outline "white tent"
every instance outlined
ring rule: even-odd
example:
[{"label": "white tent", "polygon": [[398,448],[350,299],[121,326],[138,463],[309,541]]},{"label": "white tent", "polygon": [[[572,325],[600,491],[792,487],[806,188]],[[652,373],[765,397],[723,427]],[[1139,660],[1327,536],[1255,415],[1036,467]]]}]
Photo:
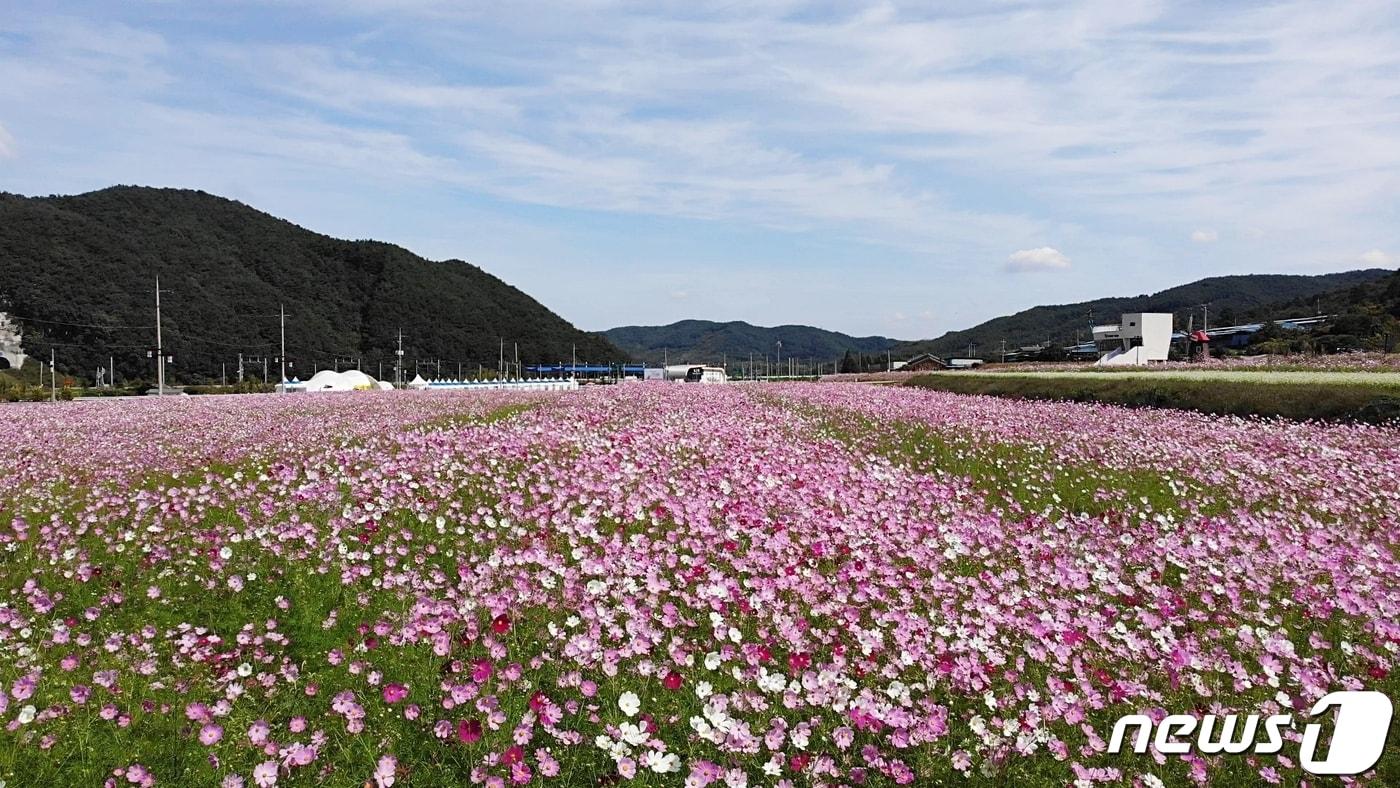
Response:
[{"label": "white tent", "polygon": [[341,372],[323,370],[318,372],[298,388],[302,390],[312,392],[340,392],[370,390],[377,390],[383,388],[379,381],[368,375],[358,370],[348,370]]},{"label": "white tent", "polygon": [[430,384],[420,375],[416,375],[414,379],[408,384],[408,388],[419,389],[427,389]]}]

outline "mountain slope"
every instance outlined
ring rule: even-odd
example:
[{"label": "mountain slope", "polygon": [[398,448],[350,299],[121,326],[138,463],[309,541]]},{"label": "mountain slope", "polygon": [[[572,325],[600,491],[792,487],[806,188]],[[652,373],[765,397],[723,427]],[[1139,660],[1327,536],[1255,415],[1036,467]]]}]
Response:
[{"label": "mountain slope", "polygon": [[782,341],[781,354],[784,358],[807,358],[830,363],[847,352],[879,354],[898,344],[897,340],[879,336],[856,337],[812,327],[797,325],[762,327],[739,321],[723,323],[700,320],[684,320],[665,326],[625,326],[606,330],[602,335],[635,358],[650,363],[659,363],[668,358],[672,363],[699,362],[718,363],[726,357],[732,362],[747,358],[751,352],[758,359],[765,354],[776,356],[779,350],[777,343]]},{"label": "mountain slope", "polygon": [[1065,305],[1039,306],[988,321],[968,329],[950,332],[935,339],[901,343],[893,352],[898,356],[908,356],[922,351],[941,355],[966,354],[971,343],[977,354],[992,359],[1004,340],[1009,347],[1047,342],[1061,346],[1089,336],[1090,322],[1115,322],[1123,312],[1172,312],[1178,327],[1184,327],[1192,314],[1198,327],[1202,318],[1201,304],[1209,304],[1211,325],[1225,325],[1264,316],[1281,317],[1270,310],[1278,304],[1291,303],[1311,314],[1315,306],[1307,306],[1307,300],[1341,289],[1378,281],[1392,273],[1381,268],[1315,276],[1266,274],[1212,277],[1164,290],[1156,294],[1101,299]]},{"label": "mountain slope", "polygon": [[402,327],[409,378],[417,361],[441,360],[443,374],[456,374],[457,362],[495,370],[502,336],[508,361],[517,342],[522,362],[567,360],[575,345],[580,360],[621,361],[622,353],[600,336],[580,331],[521,291],[463,261],[430,262],[390,243],[340,240],[317,234],[230,200],[195,191],[116,186],[84,195],[40,198],[0,194],[0,307],[24,324],[26,353],[46,359],[53,345],[62,370],[85,378],[114,355],[120,377],[152,377],[145,350],[154,344],[154,277],[161,277],[164,345],[177,357],[170,374],[186,383],[219,376],[221,363],[233,369],[238,356],[276,356],[279,339],[278,303],[285,303],[287,353],[301,377],[343,358],[358,358],[371,375],[382,365],[390,379],[398,330]]}]

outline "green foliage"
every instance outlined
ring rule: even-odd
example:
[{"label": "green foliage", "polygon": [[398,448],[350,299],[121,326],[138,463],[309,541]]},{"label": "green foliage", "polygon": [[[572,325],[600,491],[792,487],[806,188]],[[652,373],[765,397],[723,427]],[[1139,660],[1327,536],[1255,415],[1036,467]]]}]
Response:
[{"label": "green foliage", "polygon": [[[382,363],[388,379],[400,327],[409,368],[415,359],[439,359],[455,373],[457,361],[496,367],[502,337],[510,357],[517,342],[522,363],[566,361],[576,345],[579,360],[620,360],[624,355],[604,338],[577,329],[522,292],[465,261],[430,262],[394,245],[370,241],[345,241],[322,236],[230,200],[195,191],[130,187],[116,187],[78,196],[30,198],[0,193],[0,303],[23,324],[25,352],[47,360],[50,347],[57,349],[59,372],[88,380],[114,356],[119,380],[154,376],[146,351],[154,344],[154,279],[158,275],[167,294],[163,299],[164,345],[177,359],[167,371],[173,381],[204,383],[220,380],[222,363],[232,379],[237,356],[276,356],[279,348],[278,303],[287,306],[287,354],[295,364],[288,373],[305,377],[339,358],[356,358],[373,375]],[[246,363],[246,377],[261,379],[261,363]]]},{"label": "green foliage", "polygon": [[1393,385],[1257,382],[1233,380],[1191,380],[1148,376],[1072,377],[1039,377],[1031,375],[1001,374],[967,375],[939,374],[914,377],[907,385],[964,394],[982,394],[1017,398],[1062,400],[1114,404],[1135,407],[1164,407],[1222,415],[1278,417],[1300,420],[1310,419],[1380,423],[1400,417],[1400,399]]}]

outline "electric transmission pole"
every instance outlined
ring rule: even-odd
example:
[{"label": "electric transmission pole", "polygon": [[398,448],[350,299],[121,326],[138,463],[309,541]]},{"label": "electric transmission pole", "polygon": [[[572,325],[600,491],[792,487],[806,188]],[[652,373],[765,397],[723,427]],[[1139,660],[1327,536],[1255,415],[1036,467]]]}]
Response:
[{"label": "electric transmission pole", "polygon": [[402,387],[402,369],[404,353],[403,346],[403,333],[401,327],[398,332],[398,343],[396,353],[396,363],[395,368],[396,382],[396,386]]},{"label": "electric transmission pole", "polygon": [[279,303],[280,335],[280,367],[281,381],[283,393],[286,393],[286,369],[287,363],[285,347],[285,314],[284,305]]},{"label": "electric transmission pole", "polygon": [[155,281],[155,299],[157,346],[156,350],[157,356],[158,380],[158,396],[163,396],[165,387],[165,357],[163,351],[161,323],[160,288],[158,275]]}]

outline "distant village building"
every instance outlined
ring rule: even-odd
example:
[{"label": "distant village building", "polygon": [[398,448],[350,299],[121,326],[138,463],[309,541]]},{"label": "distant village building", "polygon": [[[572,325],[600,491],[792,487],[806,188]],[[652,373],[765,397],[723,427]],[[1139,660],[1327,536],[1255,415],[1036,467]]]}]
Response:
[{"label": "distant village building", "polygon": [[1116,325],[1100,325],[1093,328],[1094,341],[1100,355],[1097,365],[1144,365],[1167,360],[1171,345],[1173,319],[1171,313],[1127,313],[1122,315],[1120,323]]},{"label": "distant village building", "polygon": [[920,353],[904,362],[898,369],[901,371],[929,371],[947,369],[947,363],[940,357],[927,353]]},{"label": "distant village building", "polygon": [[6,313],[0,313],[0,369],[19,369],[27,358],[22,349],[21,340],[21,328],[18,322],[12,320]]},{"label": "distant village building", "polygon": [[984,363],[984,359],[968,357],[952,357],[947,359],[928,353],[921,353],[905,361],[902,365],[895,367],[901,371],[931,371],[951,369],[968,369],[980,366]]}]

